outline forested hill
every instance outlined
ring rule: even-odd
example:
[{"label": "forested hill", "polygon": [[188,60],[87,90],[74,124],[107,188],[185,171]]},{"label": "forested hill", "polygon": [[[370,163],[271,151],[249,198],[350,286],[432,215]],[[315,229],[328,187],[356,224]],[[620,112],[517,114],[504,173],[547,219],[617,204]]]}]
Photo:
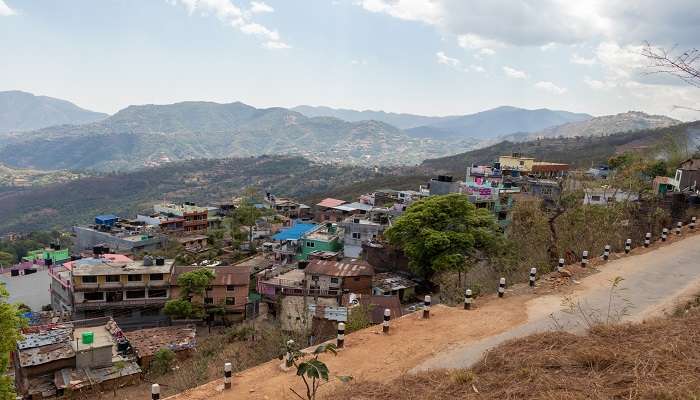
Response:
[{"label": "forested hill", "polygon": [[697,146],[697,140],[700,136],[700,121],[689,123],[664,128],[654,129],[594,137],[552,138],[517,143],[506,141],[480,149],[446,157],[425,160],[420,166],[426,169],[460,176],[464,175],[466,166],[473,164],[487,164],[497,160],[499,156],[518,152],[541,161],[568,163],[575,167],[585,168],[596,164],[605,163],[612,155],[626,151],[643,151],[656,148],[669,141],[673,141],[677,144],[682,143],[687,134],[693,142],[688,144],[691,151]]},{"label": "forested hill", "polygon": [[281,156],[211,160],[194,160],[167,164],[163,166],[126,173],[89,177],[69,182],[30,188],[0,188],[0,233],[12,231],[21,232],[52,228],[65,229],[75,224],[89,223],[96,214],[111,213],[126,217],[134,217],[137,212],[149,211],[154,203],[163,200],[174,201],[217,202],[242,193],[246,187],[251,186],[270,191],[279,196],[286,196],[311,201],[332,192],[349,200],[368,190],[389,185],[404,187],[414,187],[426,181],[426,177],[412,177],[409,169],[383,169],[378,173],[364,167],[332,166],[319,164],[300,157]]}]

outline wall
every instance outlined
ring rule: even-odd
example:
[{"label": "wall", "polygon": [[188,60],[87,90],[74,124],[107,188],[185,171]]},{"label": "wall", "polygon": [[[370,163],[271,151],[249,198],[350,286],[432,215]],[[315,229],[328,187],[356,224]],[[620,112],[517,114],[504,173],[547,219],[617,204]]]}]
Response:
[{"label": "wall", "polygon": [[312,297],[306,297],[306,302],[304,296],[285,296],[280,298],[279,304],[280,308],[278,315],[282,330],[300,332],[311,328],[312,319],[308,312],[308,304],[316,304],[328,306],[338,306],[336,298],[319,298],[316,300]]},{"label": "wall", "polygon": [[152,251],[163,247],[167,241],[167,237],[163,236],[157,236],[147,240],[133,241],[114,236],[106,232],[97,231],[90,228],[77,226],[73,228],[75,235],[74,249],[78,252],[85,250],[92,250],[93,247],[99,244],[104,244],[112,250],[123,252],[133,252]]},{"label": "wall", "polygon": [[105,367],[112,365],[112,345],[107,345],[109,346],[94,347],[87,349],[76,351],[76,369]]},{"label": "wall", "polygon": [[[301,239],[302,246],[301,247],[301,253],[298,257],[299,260],[307,260],[310,253],[314,251],[329,251],[334,252],[339,251],[343,248],[341,244],[337,238],[335,238],[331,241],[326,241],[310,239]],[[307,242],[313,242],[315,246],[311,247],[307,246]]]}]

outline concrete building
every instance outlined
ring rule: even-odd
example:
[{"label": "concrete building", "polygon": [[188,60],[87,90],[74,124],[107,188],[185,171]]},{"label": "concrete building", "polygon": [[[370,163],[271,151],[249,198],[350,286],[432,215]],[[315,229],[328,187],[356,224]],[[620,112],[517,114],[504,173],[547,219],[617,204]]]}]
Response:
[{"label": "concrete building", "polygon": [[590,205],[599,205],[606,206],[610,203],[629,201],[636,201],[640,198],[637,194],[628,192],[622,190],[610,188],[602,188],[598,189],[585,189],[585,193],[583,201],[583,204]]},{"label": "concrete building", "polygon": [[360,257],[362,250],[362,244],[368,242],[376,240],[381,235],[384,230],[386,225],[379,223],[367,218],[367,216],[360,217],[360,215],[347,218],[341,224],[344,230],[343,239],[343,253],[346,257],[355,258]]},{"label": "concrete building", "polygon": [[341,294],[346,292],[371,295],[372,291],[372,280],[374,276],[374,268],[366,262],[352,259],[347,261],[317,260],[311,260],[304,270],[306,288],[310,290],[331,291],[336,291]]},{"label": "concrete building", "polygon": [[675,178],[679,192],[687,190],[696,191],[700,182],[700,159],[688,159],[681,163],[676,171]]},{"label": "concrete building", "polygon": [[12,355],[12,361],[15,373],[15,385],[19,395],[27,399],[57,398],[69,393],[94,390],[96,385],[101,391],[136,383],[140,380],[141,369],[126,353],[128,345],[119,326],[110,318],[89,319],[41,326],[31,326],[23,329],[22,337]]},{"label": "concrete building", "polygon": [[429,189],[430,196],[439,195],[444,195],[452,193],[458,193],[460,190],[460,183],[453,180],[452,176],[441,175],[436,178],[431,179],[428,185]]},{"label": "concrete building", "polygon": [[203,298],[198,299],[193,297],[194,301],[202,302],[205,307],[212,306],[223,307],[227,314],[237,314],[242,317],[245,313],[248,298],[251,272],[250,266],[244,265],[205,267],[197,266],[175,266],[172,274],[170,278],[171,298],[179,298],[181,295],[181,289],[178,285],[177,280],[183,273],[194,271],[202,268],[208,268],[214,272],[215,278],[205,292]]},{"label": "concrete building", "polygon": [[71,311],[76,319],[103,317],[112,317],[124,328],[135,328],[157,326],[167,323],[167,318],[161,310],[170,296],[170,277],[173,264],[172,260],[146,258],[142,261],[135,261],[123,255],[117,254],[101,254],[94,257],[72,261],[50,269],[48,274],[52,277],[51,287],[51,300],[54,311]]},{"label": "concrete building", "polygon": [[343,249],[343,245],[342,238],[344,230],[336,224],[328,222],[324,224],[318,225],[312,230],[304,234],[300,240],[299,252],[297,256],[297,260],[307,260],[310,253],[317,251],[337,252]]},{"label": "concrete building", "polygon": [[500,156],[498,161],[501,171],[516,171],[520,172],[520,175],[525,175],[533,170],[533,166],[535,162],[534,158],[530,157],[524,157],[519,153],[513,153],[509,156]]},{"label": "concrete building", "polygon": [[72,230],[74,234],[74,252],[79,253],[86,250],[91,250],[95,247],[101,245],[108,248],[113,252],[134,253],[136,254],[149,251],[153,251],[164,247],[167,242],[167,236],[159,233],[157,228],[146,224],[141,221],[134,221],[121,219],[113,220],[103,220],[99,216],[95,218],[102,223],[87,226],[74,226]]},{"label": "concrete building", "polygon": [[569,170],[569,165],[564,163],[556,163],[535,161],[532,165],[531,175],[538,178],[552,178],[565,177]]},{"label": "concrete building", "polygon": [[220,220],[216,213],[217,208],[202,207],[190,202],[186,202],[182,204],[164,203],[157,204],[153,206],[154,212],[162,216],[183,218],[182,228],[183,226],[182,234],[189,235],[199,233],[206,233],[209,227],[210,223],[209,219],[215,220]]}]

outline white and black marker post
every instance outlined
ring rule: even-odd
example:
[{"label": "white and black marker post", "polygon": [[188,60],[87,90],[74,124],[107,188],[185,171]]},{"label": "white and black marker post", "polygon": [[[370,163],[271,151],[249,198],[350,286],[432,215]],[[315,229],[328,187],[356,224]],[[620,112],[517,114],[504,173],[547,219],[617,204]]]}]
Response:
[{"label": "white and black marker post", "polygon": [[676,235],[680,235],[681,233],[681,229],[683,224],[680,220],[678,223],[677,221],[676,231]]},{"label": "white and black marker post", "polygon": [[667,228],[663,228],[662,232],[661,237],[662,242],[665,242],[667,240],[668,234],[668,230]]},{"label": "white and black marker post", "polygon": [[224,366],[224,389],[231,389],[232,385],[232,365],[230,362],[226,362]]},{"label": "white and black marker post", "polygon": [[625,243],[625,252],[626,254],[630,253],[631,249],[632,239],[628,238]]},{"label": "white and black marker post", "polygon": [[651,233],[649,232],[648,231],[645,235],[644,243],[644,247],[646,248],[650,246],[651,240]]},{"label": "white and black marker post", "polygon": [[155,383],[156,384],[152,384],[151,389],[151,396],[152,400],[159,400],[160,398],[160,388],[159,384]]},{"label": "white and black marker post", "polygon": [[472,291],[471,289],[467,289],[465,293],[464,308],[466,310],[467,310],[471,309],[472,301],[473,301],[472,296]]},{"label": "white and black marker post", "polygon": [[557,271],[557,272],[561,272],[562,271],[564,267],[565,261],[563,258],[560,258],[558,262]]},{"label": "white and black marker post", "polygon": [[689,225],[689,229],[692,230],[696,229],[695,228],[696,222],[696,216],[692,216],[694,217],[691,217],[691,221]]},{"label": "white and black marker post", "polygon": [[500,278],[498,289],[498,297],[502,297],[501,298],[504,296],[506,283],[506,279],[502,277],[503,278]]},{"label": "white and black marker post", "polygon": [[603,256],[603,259],[607,261],[609,258],[610,253],[611,249],[611,246],[609,245],[605,245]]},{"label": "white and black marker post", "polygon": [[584,267],[586,267],[588,263],[588,251],[586,250],[584,250],[582,254],[581,266]]},{"label": "white and black marker post", "polygon": [[341,322],[338,324],[337,331],[337,345],[336,347],[340,349],[344,347],[345,323]]},{"label": "white and black marker post", "polygon": [[382,329],[383,333],[387,334],[389,331],[390,326],[391,310],[387,308],[387,309],[384,310],[383,324],[383,328]]},{"label": "white and black marker post", "polygon": [[424,299],[423,317],[424,319],[428,319],[430,315],[431,297],[430,295],[426,295]]},{"label": "white and black marker post", "polygon": [[531,287],[535,287],[535,285],[537,270],[536,268],[531,268],[529,276],[529,286]]}]

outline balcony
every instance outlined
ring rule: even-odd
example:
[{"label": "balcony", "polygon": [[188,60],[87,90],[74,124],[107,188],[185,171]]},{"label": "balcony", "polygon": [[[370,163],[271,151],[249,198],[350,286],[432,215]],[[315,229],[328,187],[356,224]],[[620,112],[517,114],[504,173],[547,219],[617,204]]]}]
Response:
[{"label": "balcony", "polygon": [[100,309],[123,308],[128,308],[148,306],[162,306],[167,302],[168,298],[159,298],[157,299],[133,299],[111,302],[99,301],[78,303],[74,304],[75,310],[91,310]]}]

